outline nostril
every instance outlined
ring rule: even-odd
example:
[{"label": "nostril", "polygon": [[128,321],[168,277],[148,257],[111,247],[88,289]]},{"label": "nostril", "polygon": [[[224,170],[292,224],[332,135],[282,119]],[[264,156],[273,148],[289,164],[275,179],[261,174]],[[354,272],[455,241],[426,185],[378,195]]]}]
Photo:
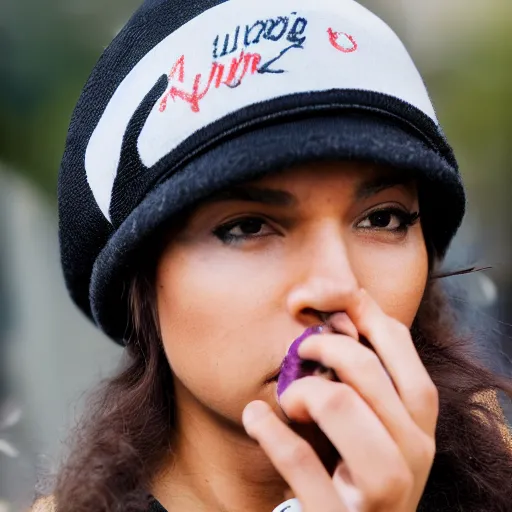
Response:
[{"label": "nostril", "polygon": [[301,313],[303,317],[309,317],[309,318],[313,317],[320,318],[321,322],[326,322],[326,320],[334,313],[325,312],[318,310],[314,308],[307,307],[303,309],[302,309]]},{"label": "nostril", "polygon": [[326,323],[327,323],[329,319],[332,314],[333,313],[319,312],[319,315],[323,322]]},{"label": "nostril", "polygon": [[310,308],[305,308],[302,312],[304,316],[319,318],[324,324],[328,324],[331,317],[336,314],[336,311],[329,313],[325,311],[319,311],[318,309]]}]

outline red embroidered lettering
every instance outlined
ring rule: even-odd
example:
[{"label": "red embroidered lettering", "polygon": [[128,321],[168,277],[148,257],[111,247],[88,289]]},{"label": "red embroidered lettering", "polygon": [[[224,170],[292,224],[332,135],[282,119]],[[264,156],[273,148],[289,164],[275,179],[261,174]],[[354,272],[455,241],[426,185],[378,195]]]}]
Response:
[{"label": "red embroidered lettering", "polygon": [[[358,45],[353,36],[343,32],[335,32],[330,28],[328,28],[327,32],[329,35],[329,40],[332,46],[338,50],[345,53],[350,53],[354,52],[358,49]],[[345,39],[347,43],[350,43],[350,45],[343,45],[341,40],[339,40],[340,36]]]},{"label": "red embroidered lettering", "polygon": [[182,82],[184,81],[185,61],[185,57],[186,56],[182,55],[175,64],[171,70],[170,74],[169,75],[169,79],[173,79],[178,68],[179,67],[180,74],[178,79],[181,83]]},{"label": "red embroidered lettering", "polygon": [[208,93],[217,73],[219,66],[215,61],[212,65],[207,84],[203,91],[199,92],[202,76],[201,74],[197,74],[194,83],[192,93],[188,93],[173,86],[171,90],[171,94],[173,97],[178,97],[186,102],[190,103],[193,112],[199,112],[199,103]]},{"label": "red embroidered lettering", "polygon": [[218,64],[217,67],[218,70],[216,83],[215,84],[215,88],[217,88],[218,89],[223,82],[222,81],[224,74],[225,66],[222,64]]},{"label": "red embroidered lettering", "polygon": [[[176,62],[170,72],[168,76],[169,81],[175,78],[176,71],[177,71],[179,67],[179,74],[178,81],[182,83],[184,82],[185,62],[185,57],[183,54]],[[172,89],[163,97],[160,103],[159,111],[163,113],[166,109],[168,100],[171,95]]]},{"label": "red embroidered lettering", "polygon": [[[159,112],[165,112],[170,97],[174,101],[178,98],[190,104],[192,111],[196,113],[200,111],[200,102],[207,96],[211,89],[213,83],[216,90],[223,84],[233,88],[239,86],[248,73],[255,74],[261,61],[261,54],[246,53],[242,50],[240,57],[232,59],[227,78],[224,81],[224,73],[226,69],[224,65],[217,62],[212,63],[208,80],[203,90],[201,91],[202,74],[197,74],[192,88],[192,92],[188,92],[173,85],[160,102]],[[176,79],[176,75],[179,70],[177,81],[183,83],[185,79],[185,60],[183,55],[175,64],[169,74],[169,81]]]}]

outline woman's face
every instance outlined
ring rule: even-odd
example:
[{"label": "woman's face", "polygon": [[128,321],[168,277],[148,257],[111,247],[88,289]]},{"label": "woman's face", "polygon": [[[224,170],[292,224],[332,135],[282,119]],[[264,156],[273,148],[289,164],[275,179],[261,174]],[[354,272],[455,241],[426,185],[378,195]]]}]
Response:
[{"label": "woman's face", "polygon": [[194,407],[238,425],[245,404],[255,399],[264,399],[278,411],[275,396],[277,382],[268,380],[279,367],[291,343],[308,327],[321,323],[319,312],[343,312],[355,288],[365,288],[387,313],[411,327],[424,292],[428,271],[428,257],[420,223],[414,214],[418,213],[418,199],[415,184],[404,175],[371,164],[355,163],[314,163],[288,170],[217,194],[198,206],[166,247],[158,263],[156,279],[158,309],[164,348],[175,377],[176,397],[181,408]]}]

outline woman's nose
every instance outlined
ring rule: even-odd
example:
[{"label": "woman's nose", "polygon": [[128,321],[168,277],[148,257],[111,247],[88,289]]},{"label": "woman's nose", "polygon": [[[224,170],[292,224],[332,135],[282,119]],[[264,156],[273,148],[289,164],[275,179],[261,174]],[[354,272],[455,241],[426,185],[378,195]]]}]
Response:
[{"label": "woman's nose", "polygon": [[287,300],[287,305],[289,313],[300,322],[307,324],[311,322],[313,316],[322,322],[332,313],[345,311],[349,302],[353,300],[360,287],[347,248],[347,244],[339,229],[324,230],[323,236],[316,237],[316,242],[304,247],[293,269],[294,275],[291,276],[292,284]]}]

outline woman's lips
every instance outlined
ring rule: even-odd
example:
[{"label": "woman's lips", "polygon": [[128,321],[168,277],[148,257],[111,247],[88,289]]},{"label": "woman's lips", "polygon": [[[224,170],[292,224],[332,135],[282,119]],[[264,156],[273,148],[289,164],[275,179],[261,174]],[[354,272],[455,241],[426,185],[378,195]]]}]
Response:
[{"label": "woman's lips", "polygon": [[268,383],[273,382],[278,380],[281,373],[287,357],[289,357],[290,353],[293,349],[296,353],[295,346],[298,351],[298,347],[302,341],[312,334],[316,334],[323,331],[328,326],[316,325],[318,326],[311,327],[305,330],[302,335],[295,339],[292,344],[289,348],[288,352],[285,358],[276,370],[274,370],[270,376],[265,382]]},{"label": "woman's lips", "polygon": [[322,333],[330,328],[325,325],[317,325],[306,329],[303,334],[293,341],[282,363],[278,374],[272,380],[277,380],[277,394],[279,399],[284,392],[292,382],[300,378],[310,375],[323,374],[325,369],[318,363],[311,361],[305,361],[301,359],[298,353],[298,349],[303,341],[310,336]]},{"label": "woman's lips", "polygon": [[[294,381],[307,376],[319,376],[329,380],[339,382],[339,379],[333,369],[324,366],[316,361],[308,360],[304,360],[298,355],[298,350],[302,342],[310,336],[327,332],[341,334],[352,337],[348,332],[346,333],[337,329],[326,323],[306,329],[303,334],[293,341],[281,365],[271,376],[266,382],[277,382],[277,395],[278,401],[284,392]],[[374,352],[376,352],[371,344],[364,336],[360,336],[356,329],[357,341]],[[384,369],[389,376],[388,370],[384,367]],[[352,329],[347,329],[347,331],[352,331]]]}]

